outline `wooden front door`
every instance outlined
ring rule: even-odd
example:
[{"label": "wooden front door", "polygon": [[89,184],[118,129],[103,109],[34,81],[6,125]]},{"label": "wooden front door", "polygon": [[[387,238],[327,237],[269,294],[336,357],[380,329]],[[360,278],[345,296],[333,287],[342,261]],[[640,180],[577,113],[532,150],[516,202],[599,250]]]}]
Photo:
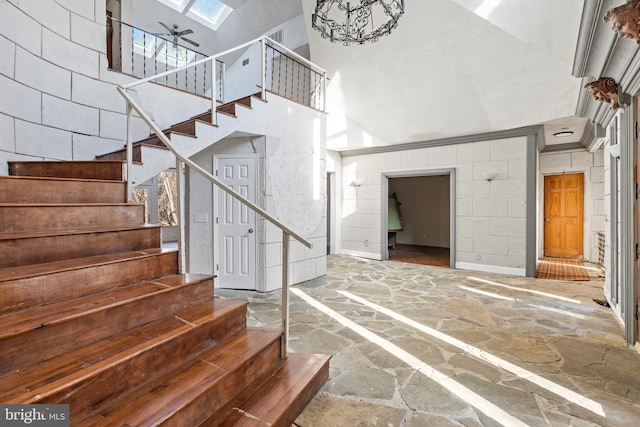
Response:
[{"label": "wooden front door", "polygon": [[583,245],[584,177],[582,173],[544,176],[545,187],[544,192],[544,256],[568,258],[581,258],[583,254]]}]

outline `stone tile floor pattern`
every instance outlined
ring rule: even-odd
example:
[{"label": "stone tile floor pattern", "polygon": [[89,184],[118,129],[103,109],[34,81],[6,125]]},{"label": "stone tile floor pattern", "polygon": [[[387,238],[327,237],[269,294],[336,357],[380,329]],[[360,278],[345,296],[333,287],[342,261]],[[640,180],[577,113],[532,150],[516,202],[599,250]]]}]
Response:
[{"label": "stone tile floor pattern", "polygon": [[[597,304],[592,299],[603,299],[602,280],[597,278],[587,282],[563,282],[483,273],[386,261],[374,261],[345,256],[329,256],[327,275],[292,287],[290,299],[290,351],[332,354],[330,378],[294,424],[301,427],[370,426],[402,426],[411,427],[527,425],[532,426],[640,426],[640,354],[624,344],[622,328],[610,309]],[[216,290],[217,297],[249,300],[249,326],[280,327],[280,291],[266,294],[244,291]],[[445,341],[354,299],[351,295],[358,296],[457,340]],[[299,291],[344,317],[337,320],[303,300]],[[384,340],[380,345],[371,341],[358,326]],[[545,389],[531,378],[546,380],[556,384]],[[402,360],[385,349],[400,347]],[[493,356],[505,362],[498,366],[487,361]],[[513,371],[512,364],[529,372]],[[472,347],[468,354],[460,341]],[[460,386],[471,393],[460,393]],[[563,395],[558,389],[575,394]]]}]

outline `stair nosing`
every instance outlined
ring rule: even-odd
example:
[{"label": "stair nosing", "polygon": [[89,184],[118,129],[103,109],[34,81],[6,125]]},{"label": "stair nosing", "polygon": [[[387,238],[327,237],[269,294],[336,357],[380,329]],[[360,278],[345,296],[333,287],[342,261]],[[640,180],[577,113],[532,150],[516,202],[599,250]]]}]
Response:
[{"label": "stair nosing", "polygon": [[112,232],[127,231],[146,229],[160,228],[160,226],[155,224],[145,224],[140,226],[124,227],[117,226],[111,227],[99,227],[89,228],[69,229],[47,230],[35,232],[3,233],[0,232],[0,241],[7,240],[16,240],[36,238],[42,238],[64,236],[81,235],[85,234],[106,233]]},{"label": "stair nosing", "polygon": [[108,183],[117,184],[121,185],[126,184],[126,181],[122,181],[99,179],[70,178],[60,177],[37,176],[19,175],[8,175],[4,176],[0,176],[0,179],[21,180],[37,180],[41,181],[62,182],[80,182],[103,183]]},{"label": "stair nosing", "polygon": [[[51,266],[51,270],[40,272],[35,272],[28,274],[20,274],[13,276],[9,276],[3,277],[0,272],[0,285],[4,282],[19,280],[71,271],[108,265],[157,256],[169,253],[179,252],[175,249],[151,248],[153,249],[126,252],[122,252],[114,254],[104,254],[81,258],[76,258],[73,260],[86,260],[87,264],[78,265],[60,268],[56,268],[56,264],[59,265],[70,261],[68,260],[63,260],[37,264],[40,267]],[[5,271],[12,270],[16,271],[21,270],[29,270],[33,268],[33,265],[25,265],[23,266],[11,267],[0,270]],[[124,258],[118,258],[101,261],[97,260],[100,258],[111,258],[120,253]]]}]

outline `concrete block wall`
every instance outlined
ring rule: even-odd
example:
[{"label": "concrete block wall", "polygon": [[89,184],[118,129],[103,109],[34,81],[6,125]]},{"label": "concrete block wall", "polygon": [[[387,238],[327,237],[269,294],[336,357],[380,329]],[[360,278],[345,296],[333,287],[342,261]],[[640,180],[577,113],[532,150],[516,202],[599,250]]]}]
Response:
[{"label": "concrete block wall", "polygon": [[[114,114],[124,117],[125,107],[113,84],[105,84],[97,92],[96,85],[106,73],[104,0],[68,0],[64,1],[22,1],[0,2],[0,15],[4,24],[0,27],[0,47],[4,53],[0,59],[0,121],[2,128],[0,148],[0,173],[7,173],[7,160],[61,159],[66,160],[91,158],[97,153],[111,151],[122,147],[122,133],[114,130]],[[143,126],[139,128],[142,135],[148,132]],[[126,123],[123,118],[117,124]]]},{"label": "concrete block wall", "polygon": [[543,210],[544,176],[565,173],[575,173],[580,172],[584,173],[584,240],[583,247],[585,260],[596,263],[598,262],[598,232],[605,232],[605,191],[604,168],[604,150],[602,148],[593,153],[584,150],[541,153],[539,159],[539,170],[538,189],[541,198],[538,227],[538,232],[541,237],[538,250],[541,256],[544,252],[544,227],[542,222]]},{"label": "concrete block wall", "polygon": [[[526,240],[526,137],[512,138],[350,157],[342,158],[342,253],[381,259],[386,241],[382,241],[382,201],[386,201],[387,194],[382,194],[384,174],[428,174],[429,170],[454,169],[456,194],[454,223],[455,229],[456,267],[461,268],[524,275],[526,266],[525,244]],[[481,177],[483,172],[496,172],[496,177],[489,182]],[[361,186],[351,186],[352,182],[358,182]]]}]

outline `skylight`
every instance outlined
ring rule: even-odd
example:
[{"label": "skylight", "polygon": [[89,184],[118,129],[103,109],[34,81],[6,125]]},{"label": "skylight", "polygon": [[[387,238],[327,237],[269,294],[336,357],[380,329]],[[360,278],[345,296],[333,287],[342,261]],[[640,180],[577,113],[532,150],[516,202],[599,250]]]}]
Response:
[{"label": "skylight", "polygon": [[225,21],[232,11],[230,7],[222,3],[218,0],[195,0],[187,14],[187,16],[200,22],[210,27],[214,30],[217,30],[221,24]]},{"label": "skylight", "polygon": [[234,10],[219,0],[156,0],[162,3],[198,22],[216,31]]}]

